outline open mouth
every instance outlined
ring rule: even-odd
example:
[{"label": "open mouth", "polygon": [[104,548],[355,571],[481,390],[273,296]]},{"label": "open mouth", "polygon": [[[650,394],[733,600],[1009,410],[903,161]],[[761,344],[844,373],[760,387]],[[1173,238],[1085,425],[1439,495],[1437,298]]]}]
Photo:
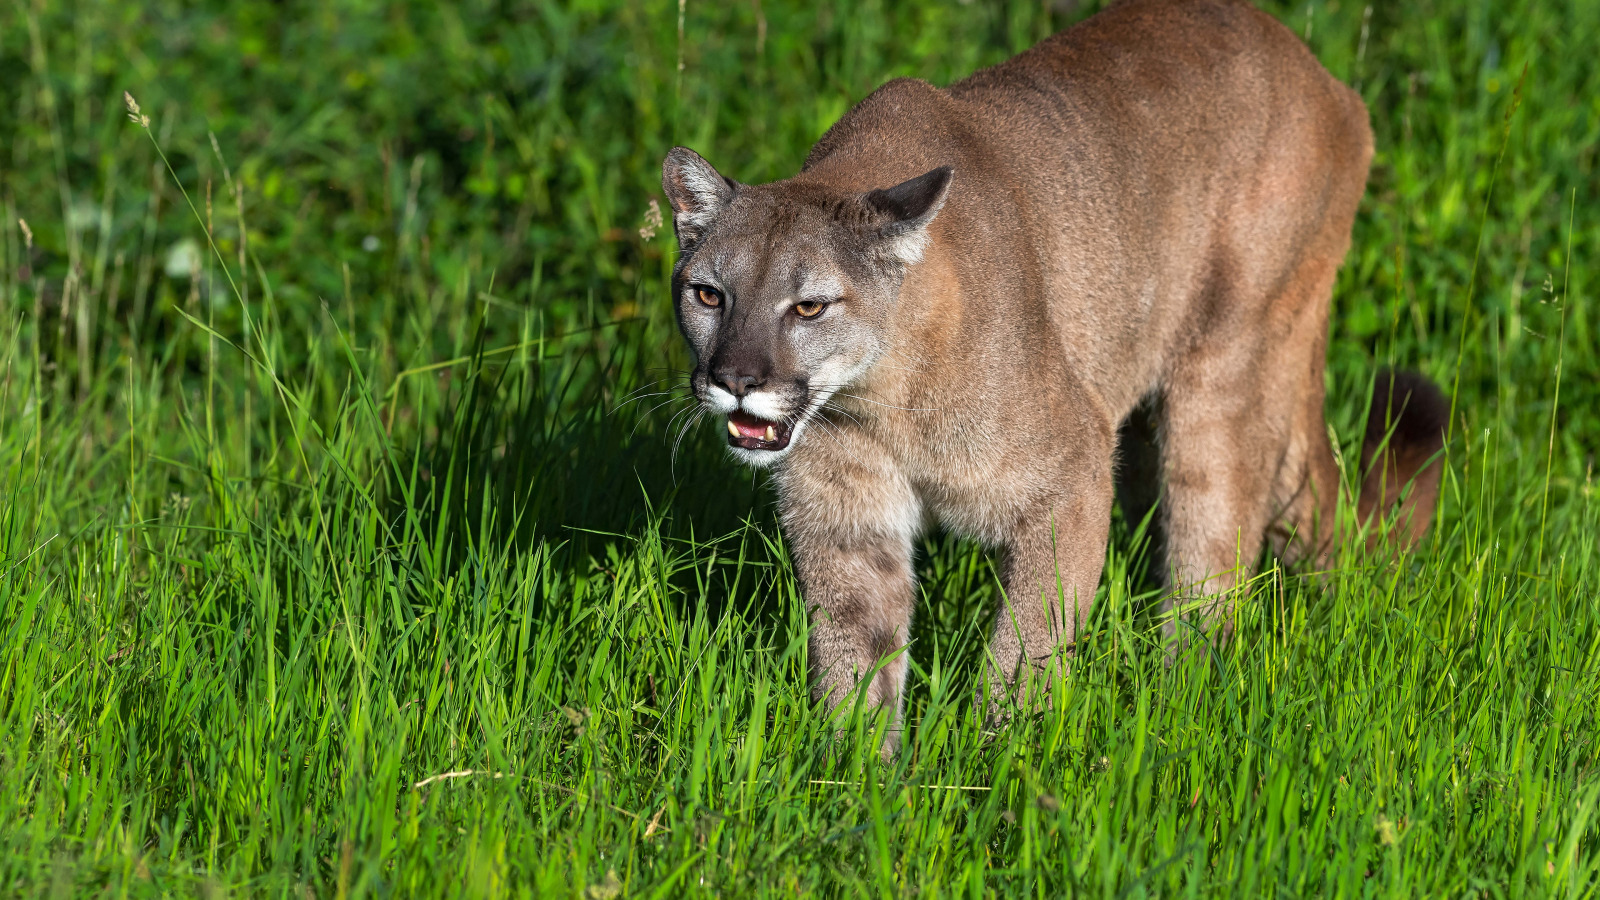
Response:
[{"label": "open mouth", "polygon": [[741,410],[737,410],[729,414],[727,424],[729,445],[750,450],[778,451],[787,447],[792,435],[792,428],[788,423],[762,419]]}]

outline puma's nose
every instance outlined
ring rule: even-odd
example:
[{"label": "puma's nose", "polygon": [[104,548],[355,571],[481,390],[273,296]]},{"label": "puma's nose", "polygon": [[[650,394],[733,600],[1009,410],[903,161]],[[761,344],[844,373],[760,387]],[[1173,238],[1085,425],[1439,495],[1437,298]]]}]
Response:
[{"label": "puma's nose", "polygon": [[742,397],[754,388],[758,387],[765,382],[753,375],[740,374],[730,369],[717,371],[714,376],[716,381],[736,397]]}]

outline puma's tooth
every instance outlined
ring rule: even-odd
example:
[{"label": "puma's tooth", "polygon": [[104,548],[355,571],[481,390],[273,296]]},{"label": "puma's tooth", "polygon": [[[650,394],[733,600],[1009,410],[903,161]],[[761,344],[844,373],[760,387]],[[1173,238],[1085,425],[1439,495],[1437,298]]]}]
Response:
[{"label": "puma's tooth", "polygon": [[727,421],[727,428],[730,435],[736,438],[740,436],[740,432],[734,423],[730,420]]},{"label": "puma's tooth", "polygon": [[776,442],[776,434],[774,426],[768,425],[766,428],[764,438],[766,442]]}]

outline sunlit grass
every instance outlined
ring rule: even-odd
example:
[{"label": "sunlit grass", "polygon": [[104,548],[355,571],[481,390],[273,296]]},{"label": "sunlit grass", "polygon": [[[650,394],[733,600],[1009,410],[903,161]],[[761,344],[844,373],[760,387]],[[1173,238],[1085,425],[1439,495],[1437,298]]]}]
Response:
[{"label": "sunlit grass", "polygon": [[1241,591],[1235,643],[1164,665],[1141,529],[1120,519],[1077,664],[1050,684],[1051,709],[992,730],[971,702],[998,587],[986,552],[943,534],[923,542],[905,749],[881,763],[875,721],[858,715],[841,743],[807,699],[804,614],[763,480],[728,463],[708,427],[671,452],[683,354],[665,295],[673,237],[646,224],[663,151],[682,141],[743,181],[782,177],[833,118],[887,77],[908,74],[945,82],[1003,58],[1088,10],[972,5],[401,6],[383,11],[246,3],[171,12],[108,4],[0,9],[0,621],[0,894],[630,895],[1593,896],[1600,881],[1596,717],[1600,691],[1600,569],[1593,466],[1600,435],[1592,262],[1600,248],[1595,148],[1600,145],[1600,6],[1501,1],[1397,8],[1316,2],[1276,10],[1372,107],[1379,154],[1334,305],[1328,413],[1349,467],[1377,367],[1420,367],[1458,397],[1437,527],[1416,553],[1392,562],[1349,552],[1325,575],[1266,569]]}]

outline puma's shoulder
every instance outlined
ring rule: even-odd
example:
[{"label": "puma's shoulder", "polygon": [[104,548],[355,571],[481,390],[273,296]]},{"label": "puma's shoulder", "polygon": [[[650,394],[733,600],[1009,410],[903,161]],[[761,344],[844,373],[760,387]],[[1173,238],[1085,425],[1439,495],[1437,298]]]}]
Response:
[{"label": "puma's shoulder", "polygon": [[903,77],[889,81],[870,94],[829,128],[813,147],[802,167],[804,173],[842,149],[881,146],[886,142],[905,143],[928,138],[927,132],[943,130],[950,109],[950,98],[941,90],[925,80]]}]

